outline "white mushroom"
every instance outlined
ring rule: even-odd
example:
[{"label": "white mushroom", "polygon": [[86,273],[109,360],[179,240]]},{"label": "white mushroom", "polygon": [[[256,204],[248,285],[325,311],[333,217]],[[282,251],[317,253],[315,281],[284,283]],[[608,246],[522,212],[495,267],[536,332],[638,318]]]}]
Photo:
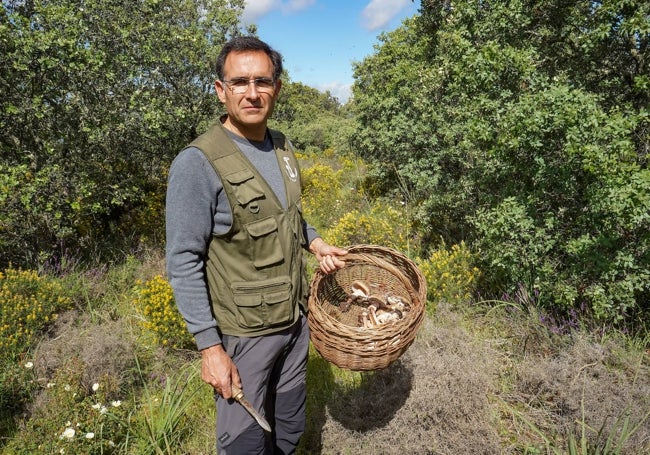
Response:
[{"label": "white mushroom", "polygon": [[375,319],[378,324],[384,324],[390,322],[395,322],[401,319],[401,314],[393,311],[383,311],[381,310],[375,313]]},{"label": "white mushroom", "polygon": [[366,281],[360,280],[356,280],[351,283],[351,295],[357,297],[367,298],[370,294],[370,285]]},{"label": "white mushroom", "polygon": [[401,312],[408,312],[410,309],[410,305],[404,302],[401,297],[389,295],[388,297],[387,295],[387,303],[393,311],[394,310],[398,310]]}]

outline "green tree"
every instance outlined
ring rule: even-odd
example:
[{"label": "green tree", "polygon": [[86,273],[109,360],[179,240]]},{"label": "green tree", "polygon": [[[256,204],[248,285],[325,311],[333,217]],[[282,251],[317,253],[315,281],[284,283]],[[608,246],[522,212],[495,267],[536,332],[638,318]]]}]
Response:
[{"label": "green tree", "polygon": [[650,202],[647,152],[650,146],[648,104],[648,39],[650,35],[650,5],[640,1],[453,2],[433,0],[422,2],[421,13],[390,34],[383,35],[375,53],[356,66],[353,91],[359,126],[352,140],[361,155],[376,166],[375,175],[384,193],[396,193],[416,207],[415,215],[429,244],[440,238],[451,244],[466,240],[481,254],[486,289],[493,293],[509,292],[522,284],[545,305],[566,310],[585,304],[601,320],[620,320],[647,306],[650,279]]},{"label": "green tree", "polygon": [[243,0],[136,0],[132,2],[117,2],[113,0],[61,1],[34,0],[30,1],[3,1],[0,7],[0,134],[0,264],[30,262],[39,253],[48,254],[61,248],[92,250],[102,243],[113,244],[117,239],[132,240],[137,212],[160,232],[162,197],[169,161],[177,151],[213,118],[217,102],[212,90],[214,76],[211,66],[222,42],[230,35],[241,33],[238,20],[244,5]]},{"label": "green tree", "polygon": [[299,82],[292,82],[287,75],[284,83],[273,115],[272,126],[280,129],[288,135],[295,146],[302,150],[312,149],[321,150],[331,148],[343,153],[348,150],[348,139],[352,131],[352,119],[345,109],[341,107],[339,101],[328,92],[323,93],[313,88]]}]

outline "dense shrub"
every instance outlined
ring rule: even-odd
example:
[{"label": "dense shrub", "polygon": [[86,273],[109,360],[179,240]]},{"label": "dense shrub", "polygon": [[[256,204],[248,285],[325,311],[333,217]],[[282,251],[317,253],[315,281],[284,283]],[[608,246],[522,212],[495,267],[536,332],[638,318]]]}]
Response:
[{"label": "dense shrub", "polygon": [[440,248],[433,250],[427,259],[418,258],[416,262],[427,282],[428,304],[433,306],[442,301],[454,304],[468,301],[475,290],[480,274],[479,269],[473,266],[474,258],[465,243],[461,243],[448,248],[443,244]]},{"label": "dense shrub", "polygon": [[355,210],[345,213],[325,234],[326,239],[330,244],[345,246],[356,244],[374,244],[392,248],[402,251],[408,251],[414,249],[410,242],[413,236],[409,219],[404,212],[393,207],[380,202],[373,205],[367,210]]},{"label": "dense shrub", "polygon": [[193,345],[192,337],[187,330],[185,322],[175,306],[173,292],[170,284],[161,274],[144,283],[138,283],[137,290],[136,306],[142,315],[141,326],[155,337],[158,343],[164,346],[179,348]]},{"label": "dense shrub", "polygon": [[[194,1],[115,2],[103,0],[75,1],[36,0],[28,2],[3,2],[0,6],[0,84],[3,95],[0,102],[0,212],[7,215],[0,224],[0,267],[6,266],[8,260],[20,265],[29,264],[36,255],[54,256],[61,245],[87,255],[110,254],[113,248],[131,247],[142,235],[130,221],[134,211],[146,210],[151,192],[160,190],[166,168],[174,155],[213,120],[218,102],[213,89],[214,74],[210,65],[226,38],[240,32],[240,5],[218,1]],[[148,19],[134,22],[133,17]]]},{"label": "dense shrub", "polygon": [[648,1],[585,2],[477,2],[460,0],[450,6],[437,1],[422,1],[421,15],[403,22],[403,26],[383,36],[374,53],[355,66],[354,105],[358,128],[351,140],[358,154],[372,166],[378,195],[407,194],[426,247],[443,238],[450,245],[464,240],[481,258],[482,292],[496,299],[523,286],[544,308],[566,312],[585,308],[601,323],[615,323],[629,328],[631,320],[646,320],[650,293],[650,176],[647,169],[650,134],[647,67],[638,63],[650,57]]},{"label": "dense shrub", "polygon": [[0,273],[0,434],[7,432],[14,425],[13,415],[21,410],[30,399],[37,386],[33,378],[33,363],[30,359],[30,352],[40,336],[49,325],[57,319],[58,313],[72,306],[72,301],[66,294],[60,282],[31,270],[22,270],[11,267]]},{"label": "dense shrub", "polygon": [[[335,157],[332,150],[328,149],[320,155],[313,164],[303,167],[301,174],[303,185],[302,201],[305,218],[313,225],[320,229],[328,228],[340,217],[345,213],[356,208],[365,203],[364,193],[358,186],[357,176],[358,170],[364,167],[363,163],[343,157]],[[300,155],[301,162],[306,162],[308,158]]]},{"label": "dense shrub", "polygon": [[492,178],[501,195],[493,200],[492,208],[481,207],[471,219],[476,230],[474,247],[482,252],[483,268],[492,270],[489,287],[510,291],[523,284],[529,293],[539,292],[539,304],[562,311],[585,307],[597,321],[620,323],[648,309],[645,303],[650,293],[650,270],[648,259],[650,252],[650,173],[645,169],[632,141],[635,129],[644,126],[639,117],[626,112],[605,111],[595,96],[556,83],[547,85],[541,84],[541,91],[523,96],[501,117],[501,127],[497,134],[498,143],[491,155],[500,162]]},{"label": "dense shrub", "polygon": [[72,301],[66,294],[61,284],[57,281],[48,277],[40,276],[36,271],[16,269],[11,267],[0,273],[0,358],[4,361],[10,360],[24,354],[30,349],[39,333],[57,318],[59,312],[72,307]]}]

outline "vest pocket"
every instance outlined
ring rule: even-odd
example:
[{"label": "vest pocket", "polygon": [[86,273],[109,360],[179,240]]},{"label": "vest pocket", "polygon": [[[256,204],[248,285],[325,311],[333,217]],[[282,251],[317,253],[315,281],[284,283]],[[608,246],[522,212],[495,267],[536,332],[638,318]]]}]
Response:
[{"label": "vest pocket", "polygon": [[264,192],[258,181],[254,179],[254,174],[249,170],[242,170],[226,175],[225,178],[232,186],[233,191],[238,202],[241,206],[245,206],[254,200],[264,198]]},{"label": "vest pocket", "polygon": [[246,224],[245,228],[252,240],[253,264],[258,269],[270,266],[281,262],[284,258],[278,235],[278,228],[277,221],[272,216],[267,218]]},{"label": "vest pocket", "polygon": [[231,282],[231,288],[237,310],[237,319],[240,326],[246,328],[260,328],[274,326],[291,322],[294,314],[290,279],[287,275],[272,279],[248,282]]}]

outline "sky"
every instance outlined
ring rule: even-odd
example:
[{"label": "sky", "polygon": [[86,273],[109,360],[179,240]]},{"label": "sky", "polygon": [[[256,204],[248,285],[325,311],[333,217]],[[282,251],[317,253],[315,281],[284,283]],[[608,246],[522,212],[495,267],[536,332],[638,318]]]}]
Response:
[{"label": "sky", "polygon": [[359,62],[374,52],[374,45],[379,44],[378,37],[381,33],[393,30],[400,26],[403,19],[417,14],[421,2],[409,0],[247,0],[243,16],[244,23],[258,25],[257,35],[284,56],[284,67],[288,70],[291,81],[305,84],[324,92],[328,90],[344,104],[349,98],[353,77],[352,62]]}]

